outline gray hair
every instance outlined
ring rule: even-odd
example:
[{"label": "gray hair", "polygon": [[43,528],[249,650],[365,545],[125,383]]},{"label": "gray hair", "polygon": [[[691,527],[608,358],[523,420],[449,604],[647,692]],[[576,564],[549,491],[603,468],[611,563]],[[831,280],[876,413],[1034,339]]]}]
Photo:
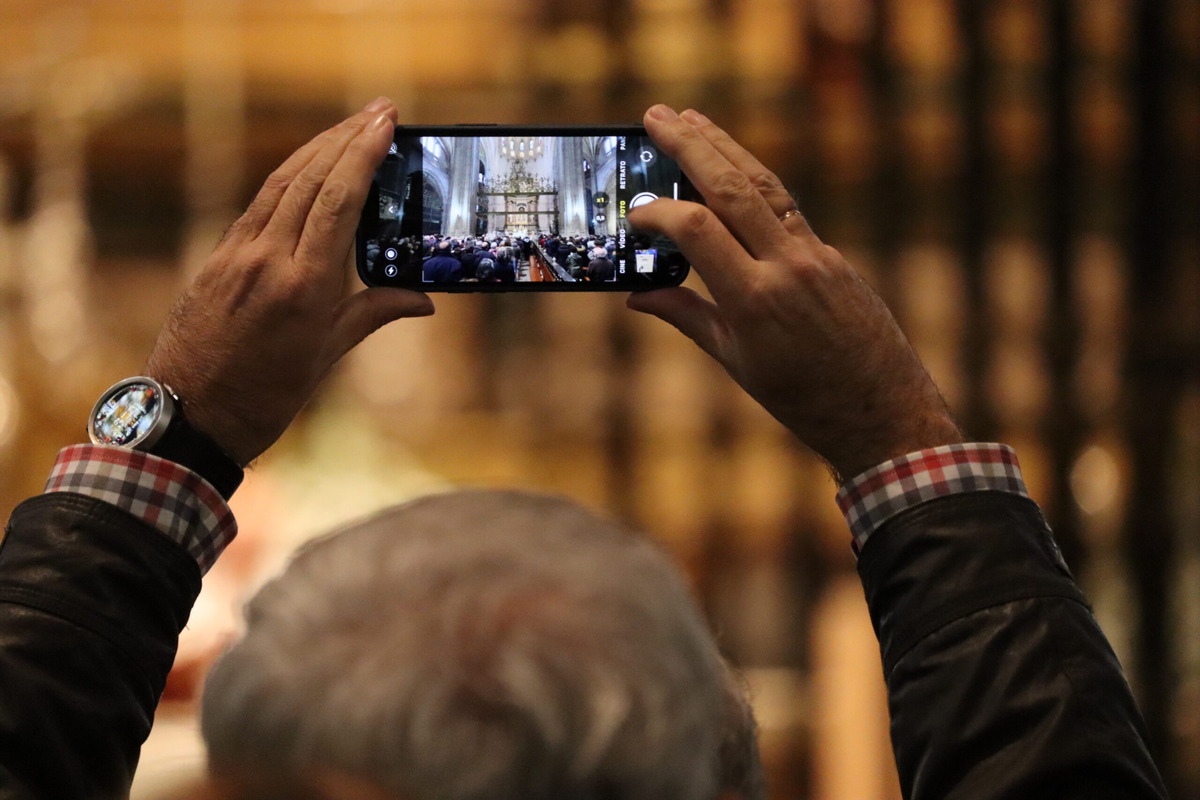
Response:
[{"label": "gray hair", "polygon": [[247,633],[215,664],[204,689],[200,722],[213,772],[269,772],[297,777],[323,771],[357,777],[412,800],[662,800],[711,800],[731,788],[752,799],[765,796],[752,717],[739,685],[723,661],[680,573],[652,542],[564,500],[515,492],[468,491],[423,498],[311,543],[246,605]]}]

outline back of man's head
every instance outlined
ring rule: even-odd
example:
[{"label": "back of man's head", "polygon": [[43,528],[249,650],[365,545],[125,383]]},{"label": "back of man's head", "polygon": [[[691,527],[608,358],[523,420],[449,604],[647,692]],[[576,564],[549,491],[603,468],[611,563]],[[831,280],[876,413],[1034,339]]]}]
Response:
[{"label": "back of man's head", "polygon": [[213,772],[302,782],[323,776],[344,776],[367,782],[405,800],[712,800],[728,789],[755,799],[763,794],[752,717],[678,571],[653,543],[564,500],[511,492],[474,491],[427,497],[316,541],[302,550],[283,575],[266,586],[247,606],[247,633],[215,666],[203,691],[202,728]]}]

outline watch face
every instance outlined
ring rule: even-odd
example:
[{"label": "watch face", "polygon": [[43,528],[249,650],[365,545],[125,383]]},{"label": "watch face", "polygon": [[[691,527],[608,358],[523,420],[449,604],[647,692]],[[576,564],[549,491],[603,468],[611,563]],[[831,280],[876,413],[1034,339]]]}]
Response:
[{"label": "watch face", "polygon": [[154,426],[161,414],[163,401],[159,389],[146,383],[137,382],[122,386],[97,407],[93,415],[92,429],[96,438],[102,443],[130,447],[144,437]]}]

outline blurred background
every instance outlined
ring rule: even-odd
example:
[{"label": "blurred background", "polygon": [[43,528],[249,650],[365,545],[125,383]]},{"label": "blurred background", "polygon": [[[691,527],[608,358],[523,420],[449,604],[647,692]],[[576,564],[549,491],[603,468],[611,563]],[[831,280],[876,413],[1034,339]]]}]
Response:
[{"label": "blurred background", "polygon": [[[309,137],[383,93],[393,98],[404,122],[606,123],[636,121],[653,101],[702,109],[785,179],[817,232],[867,275],[895,311],[972,437],[1010,442],[1133,682],[1174,797],[1200,797],[1200,194],[1197,0],[438,0],[93,0],[5,0],[0,7],[0,513],[39,491],[58,448],[83,439],[86,413],[104,387],[139,370],[170,304],[269,171]],[[654,533],[684,564],[727,652],[749,675],[775,798],[899,798],[890,756],[880,663],[832,485],[821,466],[682,336],[607,295],[439,296],[437,316],[385,328],[348,357],[289,433],[252,471],[233,502],[243,533],[209,577],[185,638],[134,797],[151,796],[200,765],[192,714],[195,688],[219,643],[236,629],[236,605],[303,539],[381,506],[451,484],[515,486],[563,493]]]}]

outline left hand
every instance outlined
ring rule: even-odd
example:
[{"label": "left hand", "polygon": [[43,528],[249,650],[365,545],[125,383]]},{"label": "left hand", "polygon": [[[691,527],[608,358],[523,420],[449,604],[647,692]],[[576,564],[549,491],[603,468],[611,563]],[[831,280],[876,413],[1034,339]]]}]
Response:
[{"label": "left hand", "polygon": [[210,437],[240,464],[247,464],[274,443],[306,402],[330,367],[371,332],[398,318],[433,314],[433,304],[424,294],[393,288],[368,288],[343,299],[344,265],[375,168],[386,154],[397,117],[396,107],[381,97],[366,108],[303,146],[269,177],[244,215],[230,228],[194,282],[174,306],[146,364],[146,374],[170,385],[182,397],[189,422]]}]

